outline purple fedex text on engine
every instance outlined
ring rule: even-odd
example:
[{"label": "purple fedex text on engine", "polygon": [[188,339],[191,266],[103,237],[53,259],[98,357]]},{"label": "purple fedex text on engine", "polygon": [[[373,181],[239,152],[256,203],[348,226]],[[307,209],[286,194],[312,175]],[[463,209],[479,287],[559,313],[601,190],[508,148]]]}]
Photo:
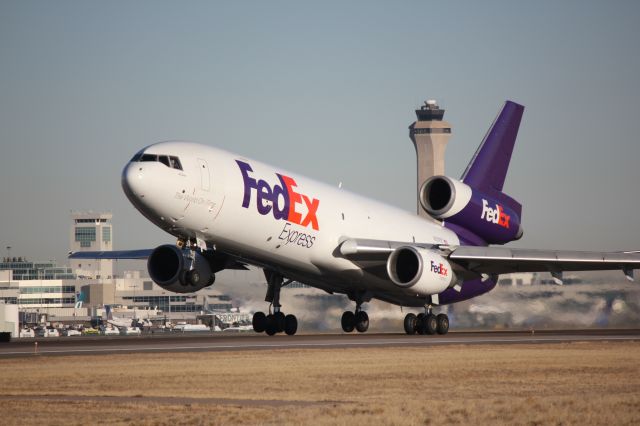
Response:
[{"label": "purple fedex text on engine", "polygon": [[431,271],[439,275],[443,276],[447,276],[448,274],[448,270],[442,263],[438,264],[437,264],[433,261],[431,261]]}]

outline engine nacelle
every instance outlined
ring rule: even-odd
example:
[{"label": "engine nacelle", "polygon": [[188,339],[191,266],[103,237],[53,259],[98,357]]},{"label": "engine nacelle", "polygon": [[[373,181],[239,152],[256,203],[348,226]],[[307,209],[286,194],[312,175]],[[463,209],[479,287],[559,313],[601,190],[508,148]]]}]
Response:
[{"label": "engine nacelle", "polygon": [[421,188],[419,195],[421,206],[431,217],[453,224],[470,232],[488,244],[502,244],[519,239],[524,235],[520,220],[521,207],[519,203],[502,192],[490,191],[486,194],[459,181],[445,176],[433,176],[426,181]]},{"label": "engine nacelle", "polygon": [[208,260],[203,256],[196,252],[192,268],[191,265],[190,252],[187,250],[182,250],[173,245],[162,245],[153,250],[148,259],[147,266],[149,275],[154,282],[161,287],[169,291],[177,293],[187,293],[194,292],[210,285],[214,282],[215,276],[212,272]]},{"label": "engine nacelle", "polygon": [[437,253],[430,250],[411,246],[402,246],[394,250],[389,257],[387,261],[387,272],[392,282],[396,285],[404,289],[407,294],[422,296],[426,296],[438,294],[457,283],[457,279],[449,262]]}]

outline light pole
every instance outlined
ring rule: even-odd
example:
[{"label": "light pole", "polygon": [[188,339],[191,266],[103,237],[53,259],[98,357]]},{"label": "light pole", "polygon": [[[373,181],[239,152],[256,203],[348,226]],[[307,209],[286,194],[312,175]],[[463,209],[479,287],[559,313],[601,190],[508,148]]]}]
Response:
[{"label": "light pole", "polygon": [[[8,283],[9,291],[11,291],[11,279],[13,271],[11,264],[10,253],[11,249],[11,245],[6,247],[7,251],[7,262],[9,263],[8,278]],[[19,300],[19,296],[18,294],[18,298]]]}]

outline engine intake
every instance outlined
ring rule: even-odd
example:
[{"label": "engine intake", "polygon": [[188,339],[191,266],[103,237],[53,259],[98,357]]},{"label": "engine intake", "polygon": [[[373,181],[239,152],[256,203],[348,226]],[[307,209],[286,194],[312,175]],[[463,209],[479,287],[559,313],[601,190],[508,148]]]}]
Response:
[{"label": "engine intake", "polygon": [[433,176],[424,183],[420,191],[420,201],[422,208],[433,217],[439,219],[444,219],[454,215],[462,210],[469,202],[474,191],[467,185],[461,182],[445,176]]},{"label": "engine intake", "polygon": [[486,193],[457,180],[444,176],[433,176],[424,183],[420,190],[419,197],[422,208],[432,217],[457,226],[466,230],[488,244],[502,244],[522,238],[523,232],[520,220],[521,207],[519,203],[502,192],[491,190]]},{"label": "engine intake", "polygon": [[440,293],[457,282],[457,279],[448,261],[437,253],[430,250],[412,246],[402,246],[394,250],[389,257],[387,261],[387,272],[392,282],[399,287],[403,288],[407,294],[422,296],[428,296]]},{"label": "engine intake", "polygon": [[147,269],[152,280],[158,285],[166,290],[178,293],[188,293],[196,291],[213,284],[215,277],[211,270],[208,260],[203,256],[196,252],[193,261],[190,259],[190,252],[187,250],[182,250],[172,245],[163,245],[156,248],[149,257],[147,263]]}]

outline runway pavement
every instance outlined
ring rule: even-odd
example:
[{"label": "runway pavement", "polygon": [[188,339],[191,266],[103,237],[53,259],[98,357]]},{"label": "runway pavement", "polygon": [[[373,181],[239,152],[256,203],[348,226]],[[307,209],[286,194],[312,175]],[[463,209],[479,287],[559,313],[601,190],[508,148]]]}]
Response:
[{"label": "runway pavement", "polygon": [[0,357],[17,357],[51,355],[91,355],[126,353],[236,351],[339,348],[393,347],[423,347],[449,345],[471,345],[494,344],[504,345],[521,344],[538,344],[592,341],[640,341],[640,329],[622,329],[620,330],[580,330],[528,331],[452,332],[444,336],[408,336],[404,334],[381,333],[373,334],[304,334],[293,336],[280,335],[268,336],[251,332],[233,335],[222,333],[153,335],[129,337],[81,337],[26,339],[20,339],[7,343],[0,343]]}]

